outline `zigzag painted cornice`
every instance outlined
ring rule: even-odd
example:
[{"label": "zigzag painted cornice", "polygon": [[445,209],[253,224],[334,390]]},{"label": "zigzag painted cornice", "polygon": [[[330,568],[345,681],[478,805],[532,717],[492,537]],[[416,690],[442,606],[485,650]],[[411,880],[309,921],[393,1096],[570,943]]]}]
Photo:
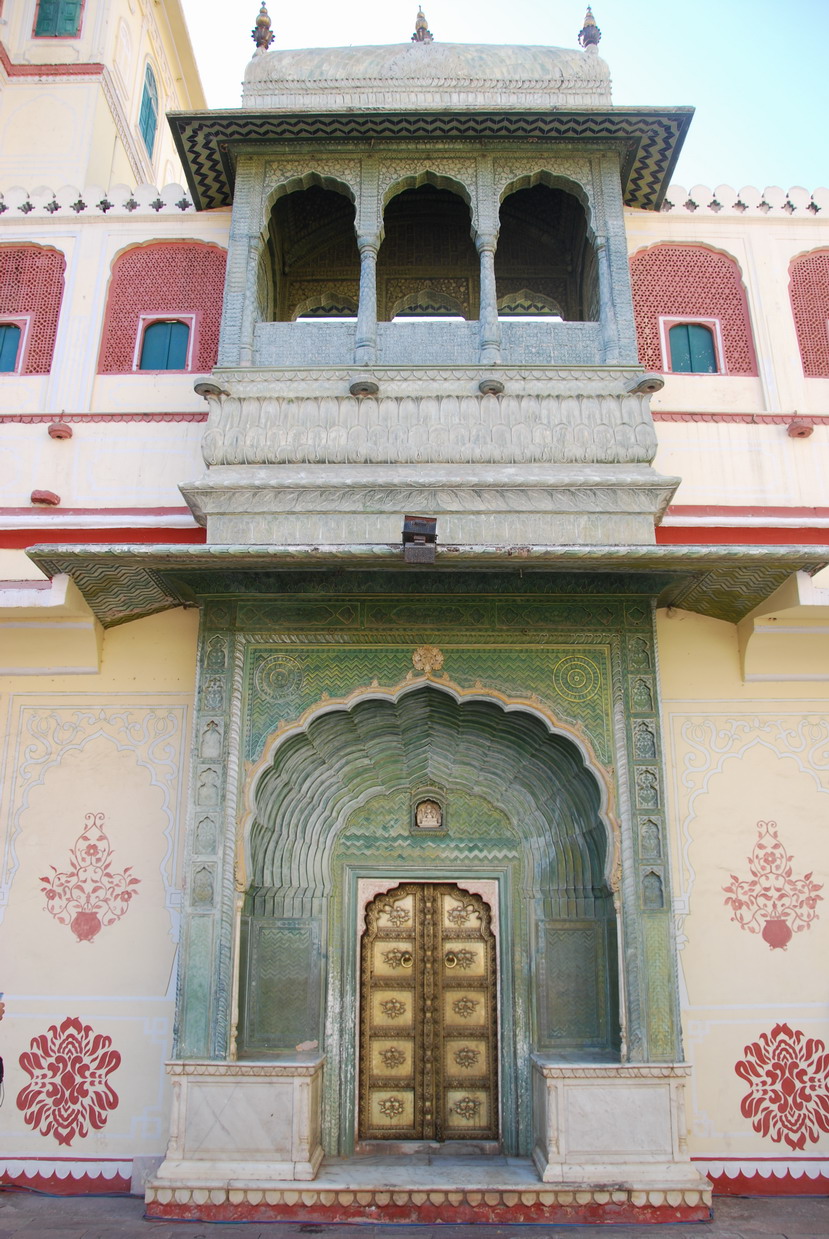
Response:
[{"label": "zigzag painted cornice", "polygon": [[376,140],[417,141],[425,140],[511,142],[517,140],[588,143],[619,149],[625,205],[654,211],[660,208],[694,109],[612,108],[571,111],[521,112],[517,111],[391,112],[288,113],[242,109],[190,113],[172,112],[168,117],[195,204],[200,211],[232,203],[237,147],[265,148],[284,143],[340,142],[366,144]]},{"label": "zigzag painted cornice", "polygon": [[[794,571],[813,573],[829,564],[829,546],[562,546],[446,546],[439,546],[434,570],[410,576],[423,594],[459,590],[458,573],[465,572],[472,581],[482,573],[492,593],[514,591],[514,584],[504,585],[516,572],[547,581],[551,591],[573,592],[573,579],[586,581],[583,592],[602,593],[602,581],[617,582],[608,592],[618,592],[618,578],[636,578],[639,593],[649,577],[659,605],[668,605],[736,623],[772,594]],[[105,628],[181,605],[193,604],[202,594],[278,593],[277,575],[329,568],[337,571],[330,593],[360,591],[359,577],[378,572],[407,574],[401,546],[390,544],[339,546],[172,545],[34,546],[26,553],[49,576],[70,574]]]}]

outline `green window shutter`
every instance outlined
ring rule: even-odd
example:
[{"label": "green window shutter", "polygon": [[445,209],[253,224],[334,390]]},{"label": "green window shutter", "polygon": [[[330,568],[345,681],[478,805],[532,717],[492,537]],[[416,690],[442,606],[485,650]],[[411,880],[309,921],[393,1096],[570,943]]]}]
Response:
[{"label": "green window shutter", "polygon": [[14,324],[0,324],[0,373],[14,373],[16,365],[21,336],[21,328]]},{"label": "green window shutter", "polygon": [[65,37],[74,37],[79,33],[82,0],[61,0],[58,7],[57,35]]},{"label": "green window shutter", "polygon": [[143,337],[139,369],[152,371],[173,370],[183,370],[186,366],[189,337],[189,325],[180,321],[153,322],[146,329]]},{"label": "green window shutter", "polygon": [[59,0],[40,0],[38,7],[35,34],[38,37],[56,36],[57,32],[60,6]]},{"label": "green window shutter", "polygon": [[82,0],[40,0],[38,8],[35,30],[36,37],[73,37],[79,34]]},{"label": "green window shutter", "polygon": [[148,65],[146,70],[144,88],[139,116],[139,129],[148,153],[152,158],[157,127],[158,109],[158,95],[156,81],[151,67]]},{"label": "green window shutter", "polygon": [[718,372],[713,334],[709,328],[701,324],[689,323],[675,325],[669,329],[669,345],[671,370],[676,373],[690,373],[697,374]]}]

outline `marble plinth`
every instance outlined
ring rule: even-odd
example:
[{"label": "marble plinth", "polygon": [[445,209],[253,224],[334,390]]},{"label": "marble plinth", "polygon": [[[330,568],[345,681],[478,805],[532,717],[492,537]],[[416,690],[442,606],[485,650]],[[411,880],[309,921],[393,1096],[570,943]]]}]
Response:
[{"label": "marble plinth", "polygon": [[533,1161],[544,1183],[570,1183],[575,1178],[587,1184],[603,1184],[615,1179],[642,1188],[669,1191],[699,1190],[706,1182],[690,1162],[687,1148],[684,1113],[684,1086],[691,1069],[683,1064],[604,1064],[566,1065],[534,1054],[532,1064],[534,1135]]},{"label": "marble plinth", "polygon": [[151,1182],[160,1190],[169,1186],[175,1191],[201,1184],[313,1180],[324,1154],[320,1142],[320,1108],[324,1055],[300,1054],[267,1063],[198,1061],[167,1063],[167,1068],[173,1087],[171,1130],[166,1156]]}]

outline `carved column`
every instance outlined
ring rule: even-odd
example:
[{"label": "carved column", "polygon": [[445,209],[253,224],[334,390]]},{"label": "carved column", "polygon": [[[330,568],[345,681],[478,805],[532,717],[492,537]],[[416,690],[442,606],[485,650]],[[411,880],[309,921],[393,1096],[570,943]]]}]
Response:
[{"label": "carved column", "polygon": [[263,165],[248,158],[239,160],[231,221],[218,359],[219,366],[249,365],[252,361],[254,331],[256,319],[256,288],[257,266],[262,221]]},{"label": "carved column", "polygon": [[479,311],[480,331],[480,345],[479,360],[481,364],[498,364],[501,360],[500,341],[494,259],[497,242],[497,235],[480,235],[475,239],[480,258],[480,307]]},{"label": "carved column", "polygon": [[376,236],[358,236],[357,241],[361,264],[358,314],[356,334],[355,363],[359,365],[370,365],[375,362],[377,349],[377,296],[376,267],[380,241]]},{"label": "carved column", "polygon": [[619,363],[619,334],[615,307],[614,292],[607,237],[597,235],[595,244],[598,269],[600,311],[603,341],[603,364]]}]

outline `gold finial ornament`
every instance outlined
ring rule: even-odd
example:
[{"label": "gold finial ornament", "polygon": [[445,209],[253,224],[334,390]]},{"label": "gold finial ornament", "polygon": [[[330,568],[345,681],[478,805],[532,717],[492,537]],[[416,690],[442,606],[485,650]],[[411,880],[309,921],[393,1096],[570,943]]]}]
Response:
[{"label": "gold finial ornament", "polygon": [[411,37],[411,41],[416,42],[433,42],[433,36],[428,27],[428,22],[420,6],[417,14],[415,31]]},{"label": "gold finial ornament", "polygon": [[275,39],[271,26],[271,20],[268,13],[265,0],[262,0],[261,8],[256,20],[255,27],[251,32],[251,36],[255,44],[257,53],[267,51]]},{"label": "gold finial ornament", "polygon": [[588,5],[583,26],[578,35],[578,41],[581,47],[586,50],[596,50],[601,38],[601,31],[597,25],[590,6]]}]

